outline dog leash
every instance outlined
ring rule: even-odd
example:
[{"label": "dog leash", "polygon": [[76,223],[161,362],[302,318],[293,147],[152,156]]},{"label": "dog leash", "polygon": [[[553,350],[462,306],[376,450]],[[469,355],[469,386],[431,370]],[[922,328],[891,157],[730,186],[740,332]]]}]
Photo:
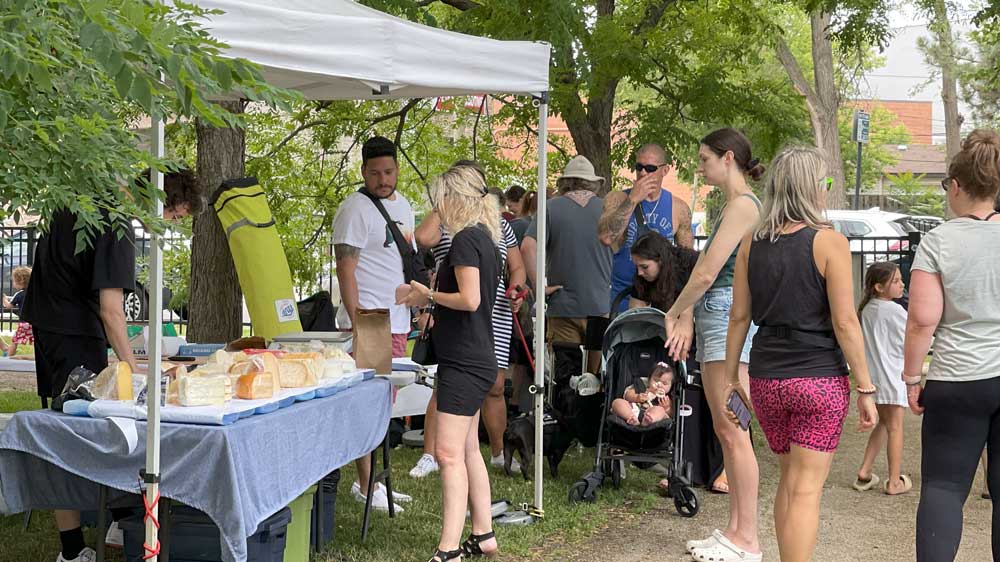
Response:
[{"label": "dog leash", "polygon": [[[515,316],[514,321],[514,325],[527,356],[532,372],[535,372],[535,363],[529,346],[524,335],[520,322]],[[508,289],[505,296],[512,301],[520,299],[523,300],[529,295],[529,290],[518,285]]]}]

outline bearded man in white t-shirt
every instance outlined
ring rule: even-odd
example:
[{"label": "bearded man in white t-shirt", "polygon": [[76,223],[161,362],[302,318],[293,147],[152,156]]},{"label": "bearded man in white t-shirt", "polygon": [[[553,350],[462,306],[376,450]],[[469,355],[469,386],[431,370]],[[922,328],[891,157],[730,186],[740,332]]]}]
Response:
[{"label": "bearded man in white t-shirt", "polygon": [[[337,275],[342,303],[337,318],[339,329],[351,329],[358,309],[390,309],[393,357],[405,357],[408,335],[411,329],[410,312],[406,305],[395,305],[395,289],[405,283],[402,257],[386,220],[368,195],[357,191],[347,197],[339,207],[333,223],[333,239]],[[362,174],[367,192],[377,197],[408,243],[413,244],[414,216],[408,200],[396,190],[399,169],[396,157],[396,146],[387,138],[377,136],[368,140],[362,147]],[[352,494],[358,501],[365,502],[370,470],[370,457],[366,456],[357,461],[359,481],[354,483]],[[371,504],[377,509],[388,510],[388,500],[384,485],[378,483]],[[408,496],[394,492],[393,500],[410,501]]]}]

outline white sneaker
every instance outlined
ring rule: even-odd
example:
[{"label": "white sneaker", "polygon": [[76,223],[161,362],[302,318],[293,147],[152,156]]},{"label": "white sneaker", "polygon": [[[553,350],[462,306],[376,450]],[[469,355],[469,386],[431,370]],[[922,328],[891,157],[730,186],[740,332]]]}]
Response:
[{"label": "white sneaker", "polygon": [[708,538],[699,540],[690,540],[686,542],[686,551],[692,554],[695,549],[705,548],[713,545],[718,542],[717,537],[722,532],[718,529],[715,529]]},{"label": "white sneaker", "polygon": [[114,548],[123,548],[124,544],[124,538],[122,529],[119,526],[117,521],[112,521],[106,534],[105,545]]},{"label": "white sneaker", "polygon": [[[378,483],[373,494],[372,503],[372,507],[381,511],[388,511],[388,498],[385,487],[380,483]],[[351,490],[353,498],[360,503],[366,503],[367,497],[361,491],[359,483],[354,482]],[[393,491],[393,497],[394,501],[407,502],[413,499],[409,496]],[[399,512],[403,512],[403,508],[394,502],[395,511]]]},{"label": "white sneaker", "polygon": [[420,458],[415,466],[409,473],[410,476],[414,478],[423,478],[435,472],[439,471],[439,466],[438,464],[432,455],[425,453]]},{"label": "white sneaker", "polygon": [[80,551],[80,552],[76,558],[70,559],[63,558],[62,552],[58,556],[56,562],[96,562],[97,556],[96,551],[91,548],[87,547]]},{"label": "white sneaker", "polygon": [[[491,458],[490,464],[495,467],[503,468],[505,465],[505,459],[503,454],[496,456]],[[516,472],[521,470],[520,464],[518,463],[517,459],[512,457],[511,466],[511,471]]]}]

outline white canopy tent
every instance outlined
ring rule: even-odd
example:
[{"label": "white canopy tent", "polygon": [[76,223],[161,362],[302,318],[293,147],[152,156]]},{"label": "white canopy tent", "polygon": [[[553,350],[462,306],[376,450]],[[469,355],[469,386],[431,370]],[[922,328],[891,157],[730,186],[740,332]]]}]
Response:
[{"label": "white canopy tent", "polygon": [[[538,101],[538,194],[546,194],[546,160],[550,45],[540,42],[502,41],[459,34],[412,23],[346,0],[187,0],[203,8],[225,12],[211,17],[204,25],[213,37],[229,45],[226,56],[247,59],[261,66],[265,80],[276,86],[298,91],[308,100],[392,99],[499,93],[529,95]],[[147,432],[147,501],[152,502],[158,496],[160,421],[160,352],[162,341],[162,256],[154,237],[150,258],[150,334],[148,387],[150,392]],[[535,342],[535,419],[536,459],[542,458],[542,393],[545,348],[541,337]],[[163,120],[155,119],[152,130],[152,149],[158,157],[164,154]],[[542,510],[542,462],[535,462],[535,509]],[[544,242],[538,250],[536,287],[544,287],[546,254]],[[157,544],[157,529],[151,520],[146,523],[147,545]],[[537,306],[536,334],[545,334],[544,306]],[[546,240],[546,220],[538,221],[538,239]],[[546,203],[544,195],[538,201],[538,215],[545,217]],[[162,174],[154,173],[155,184],[162,190]]]}]

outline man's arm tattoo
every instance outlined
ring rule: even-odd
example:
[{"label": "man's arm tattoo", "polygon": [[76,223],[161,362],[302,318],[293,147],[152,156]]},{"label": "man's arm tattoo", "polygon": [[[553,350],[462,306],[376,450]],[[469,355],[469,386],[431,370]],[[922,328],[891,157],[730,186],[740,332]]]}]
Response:
[{"label": "man's arm tattoo", "polygon": [[355,258],[359,256],[361,249],[347,244],[334,244],[334,251],[336,260]]},{"label": "man's arm tattoo", "polygon": [[626,196],[618,205],[613,208],[606,218],[602,226],[600,234],[611,239],[616,245],[620,243],[631,215],[632,207],[630,199]]}]

